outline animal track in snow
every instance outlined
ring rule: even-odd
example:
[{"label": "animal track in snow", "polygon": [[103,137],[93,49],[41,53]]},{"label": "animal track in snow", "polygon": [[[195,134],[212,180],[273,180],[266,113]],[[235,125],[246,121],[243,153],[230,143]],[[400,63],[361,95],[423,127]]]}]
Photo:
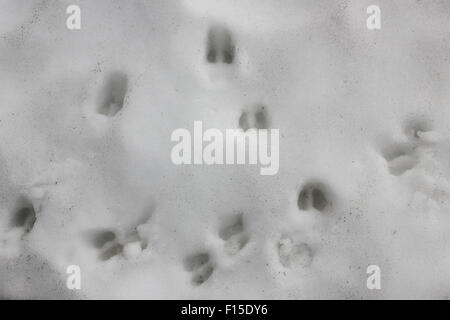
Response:
[{"label": "animal track in snow", "polygon": [[308,210],[312,208],[318,211],[322,212],[332,205],[331,204],[328,193],[325,189],[321,184],[313,183],[308,183],[304,185],[299,194],[297,202],[298,208],[301,210]]},{"label": "animal track in snow", "polygon": [[119,256],[127,258],[131,258],[135,257],[147,247],[147,241],[140,238],[137,232],[128,234],[125,240],[119,240],[115,232],[108,230],[95,230],[88,232],[86,238],[92,247],[100,251],[98,257],[101,261],[107,261],[115,256]]},{"label": "animal track in snow", "polygon": [[385,151],[384,156],[388,163],[389,170],[392,175],[398,176],[413,168],[419,162],[416,156],[413,148],[406,145],[398,145],[392,147]]},{"label": "animal track in snow", "polygon": [[278,253],[280,262],[284,267],[289,268],[302,267],[306,267],[310,265],[313,259],[313,252],[309,245],[303,242],[297,241],[290,237],[283,237],[278,244]]},{"label": "animal track in snow", "polygon": [[116,235],[113,231],[107,230],[103,230],[105,231],[95,231],[91,233],[90,237],[90,241],[92,245],[96,248],[101,248],[107,243],[116,239]]},{"label": "animal track in snow", "polygon": [[151,216],[150,214],[145,213],[140,219],[124,230],[119,233],[109,229],[95,229],[84,232],[84,238],[90,246],[98,250],[99,252],[98,258],[103,261],[107,261],[115,256],[119,256],[128,259],[136,257],[144,250],[148,247],[148,240],[139,231],[140,227],[147,224]]},{"label": "animal track in snow", "polygon": [[428,143],[433,142],[434,136],[431,130],[431,125],[426,121],[421,119],[411,120],[407,122],[404,132],[408,139],[408,141],[404,143],[395,144],[389,147],[385,148],[382,154],[388,164],[389,170],[392,175],[399,176],[412,169],[419,163],[420,159],[419,160],[420,149]]},{"label": "animal track in snow", "polygon": [[192,285],[197,286],[201,285],[208,280],[214,271],[214,266],[211,260],[209,253],[202,253],[194,254],[187,257],[184,261],[184,266],[185,270],[192,273],[191,281]]},{"label": "animal track in snow", "polygon": [[269,117],[267,111],[267,109],[264,105],[260,104],[256,105],[252,111],[243,111],[239,119],[239,127],[245,131],[251,128],[260,129],[269,129]]},{"label": "animal track in snow", "polygon": [[241,213],[233,217],[233,219],[226,224],[220,229],[219,234],[220,238],[225,241],[224,249],[226,253],[230,255],[234,255],[238,253],[248,242],[248,237],[244,229],[243,214]]},{"label": "animal track in snow", "polygon": [[230,33],[226,28],[218,26],[214,26],[209,29],[207,40],[207,47],[206,58],[209,63],[215,63],[222,62],[226,64],[233,64],[235,57],[235,45]]},{"label": "animal track in snow", "polygon": [[123,245],[117,242],[113,241],[107,243],[101,248],[101,252],[99,256],[99,260],[106,261],[110,259],[115,256],[122,254],[123,250]]},{"label": "animal track in snow", "polygon": [[411,119],[406,122],[404,129],[405,134],[410,138],[415,139],[421,139],[421,135],[426,132],[428,132],[432,130],[432,126],[430,122],[428,120],[424,119]]},{"label": "animal track in snow", "polygon": [[91,230],[86,233],[86,239],[95,249],[99,250],[98,258],[102,261],[107,261],[113,257],[121,254],[123,250],[123,246],[119,243],[115,232],[111,230]]},{"label": "animal track in snow", "polygon": [[128,78],[126,74],[120,71],[116,71],[107,76],[105,82],[104,87],[101,94],[100,99],[98,110],[99,113],[109,117],[115,116],[123,107],[128,88]]},{"label": "animal track in snow", "polygon": [[19,200],[19,205],[12,215],[10,225],[14,228],[21,228],[23,231],[23,236],[29,233],[33,228],[36,221],[36,213],[33,204],[27,198],[23,197]]}]

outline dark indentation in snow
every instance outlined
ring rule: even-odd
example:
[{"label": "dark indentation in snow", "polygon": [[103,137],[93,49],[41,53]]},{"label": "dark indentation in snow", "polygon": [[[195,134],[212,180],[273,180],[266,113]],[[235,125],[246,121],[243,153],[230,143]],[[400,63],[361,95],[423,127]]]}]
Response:
[{"label": "dark indentation in snow", "polygon": [[98,111],[99,113],[109,117],[113,117],[123,108],[126,95],[128,88],[128,78],[126,74],[120,71],[115,71],[109,75],[106,79],[104,87],[101,96],[100,103]]},{"label": "dark indentation in snow", "polygon": [[110,242],[116,239],[116,233],[110,230],[94,230],[87,233],[86,237],[90,244],[94,247],[99,249],[103,247],[106,243]]},{"label": "dark indentation in snow", "polygon": [[404,130],[406,135],[415,139],[420,139],[420,133],[431,131],[433,128],[431,122],[425,118],[413,118],[415,119],[410,119],[406,121]]},{"label": "dark indentation in snow", "polygon": [[224,225],[219,231],[219,237],[225,241],[225,252],[231,255],[233,255],[240,251],[248,242],[248,237],[245,233],[243,219],[243,214],[239,213],[226,223]]},{"label": "dark indentation in snow", "polygon": [[12,227],[23,228],[25,234],[30,232],[33,228],[36,221],[36,213],[32,203],[27,198],[21,198],[19,202],[19,206],[12,215],[11,224]]},{"label": "dark indentation in snow", "polygon": [[410,118],[405,121],[404,132],[409,141],[398,143],[394,143],[383,148],[382,147],[381,153],[388,165],[389,171],[392,175],[399,176],[415,168],[420,161],[420,154],[422,149],[433,143],[433,140],[428,140],[427,136],[433,129],[432,123],[424,117],[419,118]]},{"label": "dark indentation in snow", "polygon": [[208,264],[204,266],[200,269],[202,270],[193,275],[192,279],[192,283],[194,286],[198,286],[202,284],[209,279],[212,274],[214,270],[213,266],[210,264]]},{"label": "dark indentation in snow", "polygon": [[200,254],[189,255],[184,261],[184,266],[185,270],[191,272],[192,274],[191,282],[193,286],[198,286],[202,284],[209,279],[212,274],[214,270],[214,267],[211,261],[209,253],[198,253]]},{"label": "dark indentation in snow", "polygon": [[243,226],[243,220],[242,213],[239,214],[235,216],[232,222],[233,223],[228,224],[222,228],[219,232],[219,236],[224,240],[227,240],[234,235],[238,234],[242,232],[243,232],[244,227]]},{"label": "dark indentation in snow", "polygon": [[308,210],[312,208],[322,212],[326,210],[331,204],[329,197],[324,187],[320,184],[312,183],[307,183],[302,189],[299,194],[297,202],[298,208],[301,210]]},{"label": "dark indentation in snow", "polygon": [[389,166],[389,170],[392,175],[399,176],[412,169],[418,164],[418,160],[416,156],[412,154],[408,155],[406,155],[400,156],[390,161],[388,165]]},{"label": "dark indentation in snow", "polygon": [[267,112],[267,108],[263,105],[256,105],[254,109],[250,112],[246,111],[243,111],[239,119],[239,127],[245,131],[252,128],[259,129],[269,129],[269,117]]},{"label": "dark indentation in snow", "polygon": [[86,240],[91,246],[99,251],[98,258],[103,261],[107,261],[113,257],[121,254],[123,250],[123,245],[119,241],[115,232],[111,230],[107,229],[97,229],[95,230],[91,230],[84,233]]},{"label": "dark indentation in snow", "polygon": [[215,49],[215,48],[210,47],[212,48],[210,48],[208,49],[207,56],[207,61],[210,63],[216,63],[217,59],[217,53]]},{"label": "dark indentation in snow", "polygon": [[235,57],[235,48],[234,41],[230,33],[226,28],[219,26],[214,26],[209,29],[207,40],[207,49],[206,58],[209,63],[215,63],[222,62],[226,64],[233,64]]},{"label": "dark indentation in snow", "polygon": [[302,189],[302,190],[299,195],[298,200],[298,206],[300,210],[307,210],[310,202],[309,200],[310,190],[308,189]]},{"label": "dark indentation in snow", "polygon": [[245,131],[247,131],[250,127],[248,118],[249,116],[247,112],[245,111],[243,111],[239,119],[239,127]]},{"label": "dark indentation in snow", "polygon": [[314,208],[320,211],[324,210],[328,204],[328,202],[322,190],[318,189],[319,188],[314,188],[312,191],[312,196],[313,202],[312,204]]},{"label": "dark indentation in snow", "polygon": [[[386,161],[388,165],[389,171],[392,175],[399,176],[415,167],[419,161],[417,157],[416,150],[417,146],[412,143],[404,143],[400,144],[395,144],[385,148],[382,152],[382,154]],[[414,139],[416,138],[413,135],[409,138]],[[412,132],[409,133],[413,134]]]},{"label": "dark indentation in snow", "polygon": [[268,117],[265,106],[261,105],[262,106],[258,106],[255,112],[255,124],[256,128],[261,129],[267,129],[269,126],[268,121]]},{"label": "dark indentation in snow", "polygon": [[201,254],[192,255],[187,257],[184,262],[185,269],[188,271],[193,271],[204,265],[209,262],[210,258],[209,254],[207,253],[199,253]]},{"label": "dark indentation in snow", "polygon": [[413,152],[413,148],[411,146],[404,144],[399,144],[397,145],[393,145],[389,147],[384,148],[382,152],[383,157],[388,161],[394,160],[395,159],[399,157],[407,155]]},{"label": "dark indentation in snow", "polygon": [[123,250],[123,246],[119,243],[115,242],[108,242],[102,249],[102,250],[99,256],[99,259],[103,261],[107,261],[113,257],[121,254]]}]

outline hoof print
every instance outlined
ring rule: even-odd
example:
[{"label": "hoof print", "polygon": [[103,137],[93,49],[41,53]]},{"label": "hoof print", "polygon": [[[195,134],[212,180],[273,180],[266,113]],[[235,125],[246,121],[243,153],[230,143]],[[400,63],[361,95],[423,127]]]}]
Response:
[{"label": "hoof print", "polygon": [[98,112],[108,117],[114,117],[123,107],[128,88],[128,78],[126,74],[119,71],[115,71],[108,76],[105,83],[102,93],[100,97],[100,101],[99,105]]},{"label": "hoof print", "polygon": [[309,210],[312,208],[318,211],[323,212],[329,207],[331,206],[331,202],[329,201],[329,197],[326,192],[324,187],[319,184],[307,183],[302,189],[299,194],[297,202],[298,208],[301,210]]},{"label": "hoof print", "polygon": [[245,131],[253,128],[256,129],[269,129],[269,118],[266,106],[260,104],[254,107],[253,111],[243,111],[239,119],[239,127]]},{"label": "hoof print", "polygon": [[225,27],[215,26],[210,28],[207,38],[207,47],[206,60],[210,63],[217,63],[221,62],[227,64],[232,64],[235,59],[235,48],[234,41],[230,33]]},{"label": "hoof print", "polygon": [[280,262],[285,268],[304,267],[308,267],[311,263],[313,259],[313,252],[308,244],[301,242],[295,242],[292,238],[288,237],[280,240],[278,244],[278,253]]},{"label": "hoof print", "polygon": [[199,286],[208,280],[214,271],[214,267],[212,262],[208,253],[201,253],[197,254],[191,255],[185,258],[184,265],[185,271],[191,272],[192,276],[191,277],[191,282],[193,286]]}]

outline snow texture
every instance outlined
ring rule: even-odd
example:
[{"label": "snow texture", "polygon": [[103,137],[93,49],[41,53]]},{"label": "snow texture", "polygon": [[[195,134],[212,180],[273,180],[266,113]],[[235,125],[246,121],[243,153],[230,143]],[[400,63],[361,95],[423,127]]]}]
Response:
[{"label": "snow texture", "polygon": [[[332,298],[357,299],[429,298],[448,299],[450,289],[450,1],[376,0],[381,10],[381,30],[368,30],[366,8],[375,1],[357,0],[317,1],[239,0],[0,0],[0,298],[77,299],[166,299],[189,298],[275,299]],[[175,165],[170,161],[171,133],[178,128],[191,128],[198,119],[206,128],[231,129],[280,129],[280,165],[278,175],[261,176],[257,167],[245,165]],[[81,6],[81,30],[68,30],[66,8],[73,3]],[[81,266],[81,290],[69,290],[66,286],[68,265]],[[366,267],[377,264],[381,271],[381,290],[368,290]]]}]

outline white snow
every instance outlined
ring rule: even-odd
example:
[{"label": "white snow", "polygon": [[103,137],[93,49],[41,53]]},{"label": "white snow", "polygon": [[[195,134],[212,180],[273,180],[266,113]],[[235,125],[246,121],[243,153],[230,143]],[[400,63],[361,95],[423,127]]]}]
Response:
[{"label": "white snow", "polygon": [[[366,9],[373,1],[316,1],[236,0],[131,1],[119,0],[78,0],[82,16],[82,30],[73,31],[66,29],[66,8],[72,1],[32,0],[0,0],[0,298],[236,298],[298,298],[431,298],[446,299],[450,293],[450,37],[448,1],[378,0],[382,16],[382,30],[366,29]],[[197,119],[205,126],[222,130],[238,128],[242,111],[250,112],[259,104],[265,105],[270,126],[280,130],[280,164],[277,176],[261,176],[256,166],[176,166],[170,161],[171,133],[178,128],[191,128]],[[233,64],[206,62],[208,29],[216,24],[229,30],[236,49]],[[98,111],[116,71],[128,79],[115,85],[126,91],[123,108],[107,114]],[[81,291],[66,289],[66,267],[73,264],[81,266]],[[366,289],[366,267],[377,264],[381,270],[381,290]],[[13,227],[12,220],[27,203],[32,203],[24,223]]]}]

